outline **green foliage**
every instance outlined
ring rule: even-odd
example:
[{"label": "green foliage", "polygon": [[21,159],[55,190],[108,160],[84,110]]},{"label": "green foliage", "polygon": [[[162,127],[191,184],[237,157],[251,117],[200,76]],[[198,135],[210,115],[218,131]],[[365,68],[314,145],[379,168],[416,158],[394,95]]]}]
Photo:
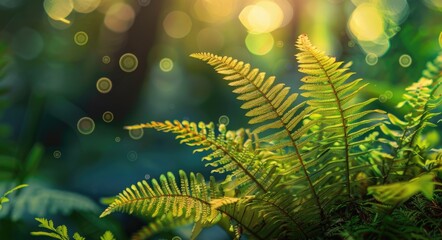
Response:
[{"label": "green foliage", "polygon": [[[55,227],[54,224],[52,220],[48,220],[44,218],[36,218],[35,220],[39,222],[39,227],[40,227],[46,230],[46,231],[31,232],[31,235],[36,236],[44,236],[50,238],[58,239],[63,240],[69,240],[70,238],[69,236],[67,227],[64,225],[62,225]],[[115,238],[111,232],[110,231],[106,231],[100,238],[100,240],[115,240]],[[87,238],[82,237],[79,233],[75,232],[72,236],[74,240],[84,240]]]},{"label": "green foliage", "polygon": [[0,209],[1,211],[3,207],[2,204],[5,203],[6,203],[10,201],[6,196],[18,190],[19,189],[29,186],[26,184],[22,184],[20,185],[19,185],[11,189],[4,193],[2,197],[0,197]]},{"label": "green foliage", "polygon": [[[203,158],[207,166],[213,168],[212,173],[226,173],[225,179],[217,182],[212,176],[207,183],[201,174],[180,172],[180,183],[176,182],[174,175],[170,173],[148,183],[143,181],[131,186],[118,195],[101,216],[106,216],[116,211],[144,215],[154,218],[153,222],[135,235],[133,239],[142,239],[168,227],[193,222],[193,240],[204,227],[219,224],[238,240],[245,234],[251,239],[304,239],[320,237],[371,238],[375,239],[391,237],[401,231],[406,232],[406,238],[440,237],[442,232],[425,230],[438,222],[425,221],[416,225],[404,216],[414,213],[422,217],[427,209],[406,205],[411,201],[433,201],[435,210],[441,208],[440,199],[435,197],[439,191],[442,153],[435,146],[434,133],[423,131],[428,127],[437,126],[431,119],[437,115],[436,109],[440,102],[440,59],[432,63],[419,82],[406,89],[405,104],[412,108],[403,120],[381,110],[368,108],[375,99],[360,99],[360,93],[366,85],[361,79],[351,80],[352,72],[348,72],[350,64],[344,64],[314,47],[305,35],[300,35],[296,45],[300,52],[296,55],[300,72],[307,75],[301,79],[302,100],[298,93],[290,93],[290,88],[248,64],[230,57],[223,57],[208,53],[197,53],[190,56],[206,62],[222,75],[243,103],[240,108],[245,109],[252,130],[244,129],[230,131],[222,124],[215,131],[215,124],[183,121],[152,122],[126,127],[128,129],[152,128],[158,131],[174,133],[180,142],[196,148],[195,152],[209,152]],[[379,125],[384,135],[376,131]],[[396,224],[408,226],[406,230]]]},{"label": "green foliage", "polygon": [[74,211],[86,211],[97,212],[99,208],[92,200],[82,195],[70,192],[51,189],[46,187],[38,186],[38,184],[34,184],[20,192],[20,195],[16,196],[14,203],[8,206],[6,206],[0,214],[0,219],[9,216],[11,220],[16,221],[23,218],[27,215],[36,216],[45,216],[51,214],[58,214],[60,213],[66,215]]}]

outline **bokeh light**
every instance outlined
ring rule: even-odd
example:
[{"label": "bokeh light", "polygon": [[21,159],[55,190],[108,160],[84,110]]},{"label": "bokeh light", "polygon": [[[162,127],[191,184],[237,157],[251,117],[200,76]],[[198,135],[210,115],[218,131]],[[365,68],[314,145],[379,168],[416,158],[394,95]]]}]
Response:
[{"label": "bokeh light", "polygon": [[94,120],[88,117],[84,117],[80,119],[79,119],[77,123],[77,129],[80,133],[84,135],[88,135],[92,133],[93,132],[95,128],[95,124]]},{"label": "bokeh light", "polygon": [[214,0],[196,0],[193,6],[193,11],[195,18],[202,22],[209,23],[220,23],[228,21],[232,19],[233,17],[239,1],[235,0],[224,0],[220,1]]},{"label": "bokeh light", "polygon": [[386,99],[391,99],[393,96],[393,92],[388,90],[389,91],[385,91],[384,95],[388,98]]},{"label": "bokeh light", "polygon": [[370,3],[362,3],[355,9],[350,17],[349,23],[349,27],[351,31],[354,35],[359,41],[374,41],[380,38],[384,33],[384,21],[381,14],[376,6]]},{"label": "bokeh light", "polygon": [[73,4],[72,0],[45,0],[43,3],[44,9],[48,16],[55,20],[67,21],[65,18],[72,12],[74,7]]},{"label": "bokeh light", "polygon": [[372,66],[377,64],[378,60],[378,56],[376,54],[372,53],[368,53],[366,56],[365,60],[368,65]]},{"label": "bokeh light", "polygon": [[163,22],[163,27],[165,31],[170,37],[180,39],[178,38],[183,38],[189,34],[191,30],[192,26],[192,21],[188,14],[184,12],[180,11],[172,11],[166,16]]},{"label": "bokeh light", "polygon": [[125,3],[116,3],[111,6],[106,12],[105,18],[104,19],[104,23],[107,28],[112,31],[118,33],[122,33],[127,31],[133,24],[135,17],[135,12],[133,8],[129,5]]},{"label": "bokeh light", "polygon": [[112,87],[112,82],[109,78],[103,77],[97,81],[96,86],[97,90],[101,93],[107,93],[111,91]]},{"label": "bokeh light", "polygon": [[106,55],[107,56],[103,56],[102,58],[102,62],[105,64],[109,64],[111,60],[111,58],[110,57]]},{"label": "bokeh light", "polygon": [[137,140],[141,139],[142,138],[144,134],[144,130],[141,128],[137,129],[130,129],[129,131],[129,135],[132,139]]},{"label": "bokeh light", "polygon": [[174,65],[172,60],[169,58],[165,58],[161,59],[161,60],[159,64],[160,69],[164,72],[169,72],[173,69],[173,65]]},{"label": "bokeh light", "polygon": [[129,151],[127,154],[127,159],[130,161],[136,161],[138,159],[138,155],[136,151]]},{"label": "bokeh light", "polygon": [[273,34],[268,33],[254,34],[249,33],[246,38],[245,41],[246,46],[248,50],[252,53],[256,55],[264,55],[270,52],[272,49],[274,45],[274,39],[272,35]]},{"label": "bokeh light", "polygon": [[73,2],[73,6],[75,11],[82,13],[89,13],[93,11],[100,5],[101,1],[102,0],[72,0]]},{"label": "bokeh light", "polygon": [[77,32],[74,36],[74,41],[77,45],[82,46],[86,44],[87,44],[88,40],[88,36],[86,32],[82,31]]},{"label": "bokeh light", "polygon": [[218,122],[220,123],[218,124],[223,124],[227,126],[230,122],[230,120],[228,116],[224,115],[222,115],[221,117],[220,115]]},{"label": "bokeh light", "polygon": [[405,68],[410,66],[412,63],[412,59],[409,54],[404,54],[400,56],[399,60],[399,64],[403,67]]},{"label": "bokeh light", "polygon": [[56,149],[53,153],[53,157],[57,159],[61,158],[62,154],[61,151],[57,150]]},{"label": "bokeh light", "polygon": [[284,14],[280,7],[275,3],[271,1],[260,1],[255,4],[247,6],[242,10],[239,16],[240,21],[247,29],[251,33],[266,33],[271,32],[278,28],[282,25],[284,18]]},{"label": "bokeh light", "polygon": [[134,54],[130,53],[126,53],[122,55],[119,60],[119,65],[122,70],[126,72],[132,72],[136,70],[138,66],[138,60],[136,56]]},{"label": "bokeh light", "polygon": [[104,122],[109,123],[113,121],[114,117],[113,113],[109,111],[107,111],[103,113],[102,118]]},{"label": "bokeh light", "polygon": [[378,99],[381,103],[385,103],[388,99],[386,95],[384,94],[380,94],[382,95],[379,95]]},{"label": "bokeh light", "polygon": [[145,174],[144,178],[147,180],[148,180],[152,177],[148,174]]},{"label": "bokeh light", "polygon": [[118,143],[122,140],[121,139],[120,137],[115,137],[114,141]]}]

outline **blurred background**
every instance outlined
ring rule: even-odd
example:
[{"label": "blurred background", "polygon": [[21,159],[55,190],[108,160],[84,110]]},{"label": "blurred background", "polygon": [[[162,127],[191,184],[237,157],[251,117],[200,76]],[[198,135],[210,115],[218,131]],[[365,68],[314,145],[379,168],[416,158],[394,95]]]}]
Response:
[{"label": "blurred background", "polygon": [[[190,53],[207,51],[220,55],[227,55],[250,63],[297,90],[301,76],[297,71],[294,42],[299,34],[306,33],[315,45],[341,60],[353,63],[352,70],[371,84],[364,91],[364,97],[378,97],[377,107],[393,113],[405,87],[418,80],[427,62],[435,58],[442,47],[442,0],[205,0],[0,0],[0,54],[2,66],[0,85],[0,194],[16,184],[29,183],[29,187],[12,196],[11,201],[0,210],[0,239],[37,239],[28,233],[38,229],[34,217],[52,218],[59,224],[67,224],[72,231],[77,230],[94,240],[108,228],[120,239],[126,239],[150,219],[115,214],[100,221],[97,217],[104,207],[99,198],[113,196],[132,184],[143,179],[155,178],[168,171],[177,173],[179,169],[210,174],[210,169],[205,169],[199,155],[192,155],[192,149],[179,145],[171,134],[160,134],[153,131],[126,131],[123,126],[151,121],[184,120],[223,123],[230,129],[246,127],[247,120],[226,83],[207,65],[189,57]],[[159,234],[156,239],[189,238],[190,227]],[[216,227],[203,231],[200,239],[228,239],[228,235]]]}]

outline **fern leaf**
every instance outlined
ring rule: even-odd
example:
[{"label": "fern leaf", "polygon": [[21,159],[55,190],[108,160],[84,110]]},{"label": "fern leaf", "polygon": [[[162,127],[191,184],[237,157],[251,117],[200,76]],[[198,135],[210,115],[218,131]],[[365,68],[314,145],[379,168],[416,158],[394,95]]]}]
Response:
[{"label": "fern leaf", "polygon": [[299,167],[302,171],[304,180],[310,190],[314,200],[322,218],[324,218],[324,212],[314,187],[309,177],[308,171],[305,167],[305,160],[298,145],[297,140],[301,138],[304,133],[308,131],[308,127],[296,129],[305,117],[311,112],[309,108],[303,108],[305,102],[293,106],[299,94],[294,93],[290,94],[290,88],[282,83],[274,84],[275,78],[273,76],[266,78],[264,72],[259,72],[259,69],[253,68],[248,64],[226,56],[222,57],[209,53],[195,53],[190,56],[206,62],[213,67],[220,75],[225,75],[224,79],[234,88],[233,92],[238,94],[238,99],[245,102],[241,107],[248,110],[246,115],[252,117],[249,121],[250,124],[260,124],[253,132],[257,134],[272,133],[273,141],[279,143],[276,147],[265,143],[266,138],[261,138],[262,149],[270,151],[287,147],[291,147],[295,154],[290,158],[287,156],[281,157],[280,163],[284,168],[291,169]]},{"label": "fern leaf", "polygon": [[111,231],[106,231],[101,237],[100,235],[100,240],[116,240],[116,239],[112,233]]},{"label": "fern leaf", "polygon": [[[31,235],[36,236],[45,236],[50,237],[55,239],[68,240],[69,240],[68,232],[66,227],[65,225],[61,225],[57,227],[55,227],[53,222],[52,220],[48,220],[44,218],[35,218],[36,221],[40,222],[39,228],[40,227],[48,230],[51,232],[41,232],[43,231],[35,232],[31,232]],[[80,237],[78,234],[77,235]]]},{"label": "fern leaf", "polygon": [[424,175],[417,177],[407,182],[399,182],[386,185],[372,186],[368,187],[368,194],[372,194],[378,201],[391,205],[395,205],[407,201],[411,197],[420,192],[428,199],[433,199],[433,194],[435,186],[435,182],[433,180],[435,176],[434,173],[429,173]]},{"label": "fern leaf", "polygon": [[251,145],[252,141],[252,137],[245,130],[241,129],[237,131],[227,131],[224,125],[220,125],[219,134],[217,134],[213,123],[205,124],[201,122],[197,124],[193,122],[183,121],[181,122],[177,121],[155,122],[153,121],[149,123],[126,127],[128,129],[153,128],[162,132],[170,132],[176,134],[176,138],[180,140],[180,142],[197,148],[194,152],[210,151],[211,153],[204,157],[203,160],[208,161],[207,166],[215,167],[211,172],[225,173],[223,172],[231,173],[231,178],[235,178],[236,185],[244,195],[252,194],[257,191],[266,192],[279,181],[279,177],[275,172],[276,166],[268,165],[265,159],[260,158],[256,153]]},{"label": "fern leaf", "polygon": [[347,190],[347,194],[351,197],[351,170],[355,161],[352,155],[352,139],[355,139],[370,131],[385,118],[372,118],[365,120],[359,119],[367,114],[376,113],[383,113],[383,111],[375,110],[370,110],[358,115],[360,110],[376,99],[370,99],[363,102],[355,102],[357,94],[367,85],[358,86],[362,79],[347,82],[354,73],[348,72],[346,67],[341,67],[342,62],[337,62],[336,59],[328,56],[322,51],[313,46],[306,35],[302,35],[298,38],[296,46],[301,52],[296,55],[300,72],[307,74],[301,81],[305,83],[301,87],[305,92],[300,94],[310,99],[306,102],[315,113],[321,115],[324,120],[320,122],[327,125],[320,128],[315,134],[319,133],[329,135],[321,143],[321,147],[328,148],[330,144],[342,146],[340,153],[344,158],[342,170],[345,176],[345,183]]},{"label": "fern leaf", "polygon": [[[391,125],[400,131],[394,130],[384,125],[382,129],[387,136],[393,139],[394,145],[390,145],[393,147],[393,159],[387,163],[387,171],[383,179],[383,183],[388,182],[392,175],[401,177],[406,175],[410,166],[414,164],[414,157],[423,157],[420,152],[408,151],[408,149],[419,149],[417,140],[425,128],[431,126],[436,126],[429,121],[440,113],[431,112],[441,105],[442,98],[440,92],[441,83],[440,73],[442,70],[442,53],[440,53],[433,62],[427,63],[427,69],[423,71],[421,78],[410,86],[406,88],[406,93],[403,94],[404,101],[397,105],[403,107],[407,105],[412,109],[402,120],[392,114],[388,114]],[[402,171],[394,171],[399,168]]]},{"label": "fern leaf", "polygon": [[[118,195],[117,199],[99,216],[103,217],[117,211],[131,214],[135,212],[153,217],[171,213],[175,217],[181,217],[190,218],[196,222],[213,222],[220,213],[215,209],[225,204],[229,204],[237,201],[237,199],[225,197],[220,200],[211,197],[218,194],[219,189],[215,188],[211,188],[206,183],[203,176],[199,174],[190,173],[188,178],[184,171],[180,171],[180,185],[178,185],[173,174],[169,172],[167,175],[161,175],[159,181],[153,179],[150,185],[145,181],[140,182],[128,188]],[[219,204],[221,200],[222,204]]]}]

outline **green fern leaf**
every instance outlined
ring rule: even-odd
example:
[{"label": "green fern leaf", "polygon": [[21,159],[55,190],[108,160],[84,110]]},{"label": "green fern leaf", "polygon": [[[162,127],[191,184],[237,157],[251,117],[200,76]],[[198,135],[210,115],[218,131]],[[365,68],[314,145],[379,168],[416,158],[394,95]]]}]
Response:
[{"label": "green fern leaf", "polygon": [[[159,181],[153,179],[150,186],[146,181],[139,182],[127,189],[118,195],[117,199],[99,216],[103,217],[117,211],[124,212],[131,214],[135,212],[154,217],[170,213],[175,217],[181,217],[190,218],[196,222],[211,222],[215,220],[220,213],[215,209],[225,204],[229,204],[237,201],[237,198],[228,198],[216,199],[212,196],[220,196],[219,189],[216,188],[217,184],[213,184],[214,188],[207,185],[202,174],[189,173],[189,179],[184,171],[180,171],[180,185],[178,185],[173,174],[169,172],[167,175],[161,175]],[[215,181],[212,177],[211,181]]]},{"label": "green fern leaf", "polygon": [[[305,102],[293,106],[298,96],[296,93],[290,94],[290,88],[282,83],[274,84],[275,80],[273,76],[266,78],[264,72],[259,72],[259,69],[253,68],[248,64],[229,57],[223,57],[208,53],[195,53],[190,56],[206,62],[213,67],[220,74],[225,75],[224,79],[228,81],[230,86],[234,87],[233,93],[238,94],[238,99],[246,102],[240,107],[247,110],[246,116],[252,117],[249,121],[250,124],[259,124],[259,126],[252,131],[256,134],[269,135],[259,139],[261,144],[260,149],[268,151],[274,151],[277,149],[291,148],[293,152],[288,154],[280,155],[277,159],[282,169],[299,169],[303,172],[302,177],[306,187],[309,188],[320,214],[321,218],[324,218],[324,213],[316,191],[309,176],[305,161],[298,142],[310,128],[314,124],[314,120],[308,125],[300,126],[303,119],[311,113],[310,108],[303,108]],[[277,144],[268,144],[269,139]]]},{"label": "green fern leaf", "polygon": [[276,166],[268,163],[265,158],[260,157],[253,148],[251,134],[246,130],[241,129],[237,131],[227,131],[224,125],[219,126],[219,134],[216,134],[213,123],[205,124],[201,122],[197,124],[193,122],[183,121],[181,122],[177,121],[155,122],[153,121],[149,123],[126,127],[126,129],[153,128],[159,131],[166,132],[170,132],[176,134],[181,143],[198,148],[194,152],[210,151],[211,153],[202,159],[209,162],[205,166],[215,167],[211,172],[226,173],[231,173],[229,183],[234,177],[235,187],[239,188],[243,195],[253,194],[257,191],[266,192],[271,188],[277,184],[280,178],[276,173]]},{"label": "green fern leaf", "polygon": [[116,239],[112,233],[113,232],[107,231],[100,237],[100,240],[116,240]]},{"label": "green fern leaf", "polygon": [[320,127],[315,134],[320,133],[325,136],[320,143],[319,147],[336,151],[336,155],[343,156],[326,164],[330,166],[316,171],[326,173],[333,169],[340,169],[345,177],[346,192],[351,197],[351,192],[352,170],[356,162],[352,153],[353,151],[357,151],[357,145],[352,144],[353,141],[369,132],[382,123],[383,117],[361,120],[361,118],[369,114],[385,112],[378,110],[359,111],[376,99],[370,99],[363,102],[356,102],[357,94],[367,85],[357,86],[363,80],[359,79],[349,82],[347,82],[354,73],[348,71],[347,67],[341,67],[342,62],[338,62],[333,58],[328,56],[322,51],[313,46],[306,35],[302,35],[298,38],[296,46],[301,52],[296,55],[300,72],[308,74],[300,80],[304,83],[301,87],[305,92],[300,95],[310,98],[307,103],[314,113],[321,116],[320,123],[326,126]]}]

